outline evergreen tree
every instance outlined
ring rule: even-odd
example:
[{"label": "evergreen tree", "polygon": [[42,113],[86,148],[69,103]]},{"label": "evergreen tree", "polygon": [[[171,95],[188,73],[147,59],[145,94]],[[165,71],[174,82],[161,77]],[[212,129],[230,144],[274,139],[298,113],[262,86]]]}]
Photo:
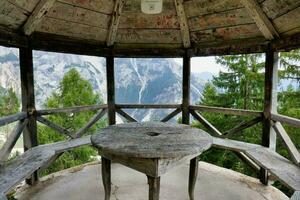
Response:
[{"label": "evergreen tree", "polygon": [[[88,105],[101,104],[102,101],[98,94],[94,94],[91,84],[86,80],[84,80],[76,70],[72,69],[67,73],[65,75],[60,83],[58,91],[53,93],[47,101],[45,107],[50,108],[70,107],[73,106]],[[43,175],[51,173],[67,168],[89,162],[93,160],[93,156],[97,155],[96,151],[90,147],[82,147],[65,153],[56,161],[48,168],[42,172]],[[75,132],[86,124],[97,111],[85,111],[80,113],[68,114],[64,114],[52,115],[48,117],[49,120],[60,125],[68,130],[73,133]],[[45,126],[38,126],[38,136],[40,144],[44,144],[56,142],[67,139],[66,136],[61,135],[49,128]],[[105,126],[106,122],[104,120],[100,120],[97,124],[90,128],[87,134],[91,134],[100,128]]]},{"label": "evergreen tree", "polygon": [[20,108],[20,103],[18,98],[16,94],[11,87],[7,91],[3,91],[1,95],[0,93],[0,116],[5,116],[19,112]]}]

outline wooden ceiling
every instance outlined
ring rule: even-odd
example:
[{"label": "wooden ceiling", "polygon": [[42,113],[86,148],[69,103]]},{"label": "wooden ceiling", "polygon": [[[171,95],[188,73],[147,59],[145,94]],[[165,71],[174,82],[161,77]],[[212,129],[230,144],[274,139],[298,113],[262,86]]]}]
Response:
[{"label": "wooden ceiling", "polygon": [[283,43],[281,39],[291,37],[300,33],[300,0],[163,0],[163,12],[155,15],[142,14],[140,6],[140,0],[0,0],[0,27],[7,29],[25,38],[39,38],[34,35],[45,35],[55,38],[62,38],[67,41],[98,45],[104,48],[111,47],[115,49],[180,49],[193,49],[199,52],[208,47],[231,47],[225,51],[235,48],[241,48],[239,44],[246,44],[247,48],[242,49],[248,54],[252,45],[263,44],[269,41],[275,41]]}]

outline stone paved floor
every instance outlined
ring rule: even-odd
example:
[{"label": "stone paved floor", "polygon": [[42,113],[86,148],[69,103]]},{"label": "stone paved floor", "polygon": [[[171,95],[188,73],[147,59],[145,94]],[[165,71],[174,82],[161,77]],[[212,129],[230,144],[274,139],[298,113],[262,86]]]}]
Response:
[{"label": "stone paved floor", "polygon": [[[289,199],[285,195],[272,186],[264,186],[256,179],[222,168],[207,163],[199,162],[199,173],[195,196],[197,200],[285,200]],[[20,200],[103,200],[103,189],[101,181],[101,166],[98,164],[91,164],[63,171],[45,178],[37,185],[29,189],[20,189],[15,196]],[[146,176],[133,170],[117,164],[112,164],[112,196],[111,200],[147,200],[148,193],[148,189]],[[171,170],[161,178],[161,200],[188,200],[187,190],[188,174],[189,168],[187,163]]]}]

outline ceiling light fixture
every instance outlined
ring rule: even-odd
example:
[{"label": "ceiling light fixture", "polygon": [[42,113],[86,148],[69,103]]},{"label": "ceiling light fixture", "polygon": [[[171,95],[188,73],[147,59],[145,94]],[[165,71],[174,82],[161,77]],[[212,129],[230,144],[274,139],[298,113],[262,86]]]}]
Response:
[{"label": "ceiling light fixture", "polygon": [[141,9],[143,13],[148,14],[158,14],[162,12],[163,4],[163,0],[141,0]]}]

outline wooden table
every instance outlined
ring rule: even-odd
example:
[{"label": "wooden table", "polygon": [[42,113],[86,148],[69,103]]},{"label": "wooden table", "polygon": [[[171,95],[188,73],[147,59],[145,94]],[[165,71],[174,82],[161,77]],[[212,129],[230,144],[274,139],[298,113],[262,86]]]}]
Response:
[{"label": "wooden table", "polygon": [[212,144],[212,137],[204,131],[186,125],[150,122],[148,123],[134,123],[115,125],[103,129],[98,133],[91,137],[92,145],[99,149],[99,153],[102,157],[102,177],[105,193],[105,200],[109,200],[111,191],[111,161],[119,163],[146,174],[148,178],[149,190],[149,200],[159,200],[160,176],[168,171],[167,170],[175,166],[190,160],[189,188],[189,195],[191,200],[194,200],[194,190],[197,177],[198,167],[198,162],[197,157],[204,151],[210,148]]}]

